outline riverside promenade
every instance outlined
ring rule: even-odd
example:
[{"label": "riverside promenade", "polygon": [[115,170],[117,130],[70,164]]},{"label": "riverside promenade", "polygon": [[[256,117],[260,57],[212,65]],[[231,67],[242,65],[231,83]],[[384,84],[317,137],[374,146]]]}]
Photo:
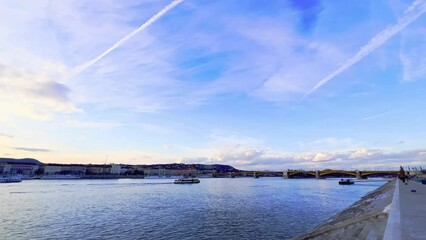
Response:
[{"label": "riverside promenade", "polygon": [[385,240],[414,239],[426,239],[426,185],[422,185],[421,183],[413,181],[408,181],[404,182],[398,179],[396,185],[392,202],[389,213],[389,215],[384,238]]}]

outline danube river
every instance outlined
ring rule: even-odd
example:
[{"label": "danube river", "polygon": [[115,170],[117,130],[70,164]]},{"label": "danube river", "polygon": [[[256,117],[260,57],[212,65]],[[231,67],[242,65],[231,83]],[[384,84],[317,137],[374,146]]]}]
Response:
[{"label": "danube river", "polygon": [[336,179],[327,179],[317,180],[311,179],[253,178],[202,178],[200,184],[188,185],[174,185],[172,179],[131,179],[109,180],[35,180],[18,183],[0,185],[0,239],[219,239],[286,239],[303,233],[352,204],[368,192],[380,186],[385,182],[357,183],[351,186],[339,186]]}]

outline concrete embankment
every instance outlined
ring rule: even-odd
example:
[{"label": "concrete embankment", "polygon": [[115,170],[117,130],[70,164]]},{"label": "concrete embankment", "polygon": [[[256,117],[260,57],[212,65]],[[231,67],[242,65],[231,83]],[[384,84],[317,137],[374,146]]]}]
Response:
[{"label": "concrete embankment", "polygon": [[395,187],[395,181],[390,181],[376,190],[371,192],[355,203],[343,211],[332,217],[322,224],[316,227],[304,235],[294,238],[298,240],[307,239],[383,239],[388,217],[388,212],[389,207],[392,202],[393,194]]}]

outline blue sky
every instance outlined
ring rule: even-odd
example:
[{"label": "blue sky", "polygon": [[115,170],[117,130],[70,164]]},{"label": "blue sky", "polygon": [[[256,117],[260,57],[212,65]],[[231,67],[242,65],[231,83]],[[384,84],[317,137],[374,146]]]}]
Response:
[{"label": "blue sky", "polygon": [[[107,154],[109,162],[138,164],[179,162],[229,164],[242,169],[333,168],[381,168],[426,165],[426,31],[426,0],[358,1],[295,0],[265,1],[258,0],[176,1],[155,0],[137,1],[89,1],[7,0],[0,3],[0,136],[0,157],[34,157],[46,162],[77,163],[103,163]],[[157,13],[158,18],[153,21],[148,20]]]}]

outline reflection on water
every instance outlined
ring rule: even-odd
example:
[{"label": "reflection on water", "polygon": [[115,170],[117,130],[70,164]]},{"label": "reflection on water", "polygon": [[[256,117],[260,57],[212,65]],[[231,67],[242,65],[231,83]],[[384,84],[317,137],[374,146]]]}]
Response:
[{"label": "reflection on water", "polygon": [[168,239],[284,239],[301,234],[345,208],[369,192],[380,186],[384,182],[374,182],[344,186],[336,184],[338,180],[326,179],[319,180],[311,179],[250,178],[201,179],[201,184],[187,185],[174,185],[170,179],[73,180],[36,180],[17,183],[0,185],[0,239]]}]

